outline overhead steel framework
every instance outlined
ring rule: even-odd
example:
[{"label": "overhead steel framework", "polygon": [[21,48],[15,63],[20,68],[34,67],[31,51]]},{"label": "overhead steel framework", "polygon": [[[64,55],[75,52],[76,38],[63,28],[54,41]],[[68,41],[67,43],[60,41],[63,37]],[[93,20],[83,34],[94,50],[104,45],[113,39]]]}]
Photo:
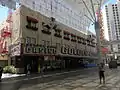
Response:
[{"label": "overhead steel framework", "polygon": [[[101,45],[100,40],[100,26],[99,21],[97,17],[99,17],[101,9],[102,6],[108,1],[110,0],[70,0],[74,2],[75,2],[77,7],[82,8],[80,6],[82,5],[86,8],[87,12],[88,13],[84,15],[94,24],[95,32],[96,32],[97,44],[97,51],[98,59],[98,63],[101,62],[101,47],[100,43]],[[97,16],[96,14],[97,12]]]}]

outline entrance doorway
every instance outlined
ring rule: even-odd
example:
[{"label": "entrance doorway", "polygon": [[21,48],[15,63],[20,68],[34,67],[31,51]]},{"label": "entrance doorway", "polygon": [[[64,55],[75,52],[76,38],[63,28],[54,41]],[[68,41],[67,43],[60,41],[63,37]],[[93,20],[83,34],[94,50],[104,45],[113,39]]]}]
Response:
[{"label": "entrance doorway", "polygon": [[36,56],[25,56],[24,58],[24,62],[25,72],[27,72],[27,65],[30,65],[31,69],[31,73],[35,73],[38,72],[38,57]]}]

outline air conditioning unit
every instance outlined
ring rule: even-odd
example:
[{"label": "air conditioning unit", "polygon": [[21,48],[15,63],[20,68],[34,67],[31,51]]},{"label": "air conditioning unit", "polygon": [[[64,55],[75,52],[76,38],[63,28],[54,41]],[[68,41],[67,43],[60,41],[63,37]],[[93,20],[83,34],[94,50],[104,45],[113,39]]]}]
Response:
[{"label": "air conditioning unit", "polygon": [[88,38],[92,38],[92,35],[88,35],[87,39]]},{"label": "air conditioning unit", "polygon": [[51,17],[51,21],[54,22],[55,20],[55,18],[53,17]]}]

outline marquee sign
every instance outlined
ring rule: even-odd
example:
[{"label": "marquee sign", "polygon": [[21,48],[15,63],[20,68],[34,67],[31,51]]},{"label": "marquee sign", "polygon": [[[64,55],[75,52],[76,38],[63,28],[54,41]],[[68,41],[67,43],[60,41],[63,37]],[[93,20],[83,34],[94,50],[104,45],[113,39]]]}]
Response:
[{"label": "marquee sign", "polygon": [[63,46],[61,48],[61,52],[62,54],[75,55],[82,56],[87,55],[87,51],[82,50],[75,48],[70,48]]},{"label": "marquee sign", "polygon": [[19,43],[12,45],[9,47],[10,55],[11,56],[20,56],[21,54],[21,44]]},{"label": "marquee sign", "polygon": [[24,48],[24,54],[56,54],[56,47],[52,46],[48,46],[46,47],[42,45],[33,45],[35,46],[30,45],[26,45]]},{"label": "marquee sign", "polygon": [[[57,54],[57,50],[58,48],[54,46],[46,46],[46,47],[42,45],[33,45],[35,46],[30,45],[26,45],[25,47],[24,45],[24,54],[43,54],[41,55],[51,54],[51,55],[53,54]],[[61,52],[62,54],[73,55],[83,56],[88,55],[87,52],[87,51],[82,50],[74,48],[68,48],[64,46],[61,47]]]}]

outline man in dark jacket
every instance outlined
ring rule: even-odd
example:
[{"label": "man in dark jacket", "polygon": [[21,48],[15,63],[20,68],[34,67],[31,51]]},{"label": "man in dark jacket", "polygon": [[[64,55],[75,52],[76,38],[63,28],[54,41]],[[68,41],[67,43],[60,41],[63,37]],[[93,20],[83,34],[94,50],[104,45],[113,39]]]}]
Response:
[{"label": "man in dark jacket", "polygon": [[103,82],[105,85],[105,74],[104,76],[105,68],[104,63],[100,63],[99,66],[99,71],[100,83],[100,85],[103,77]]},{"label": "man in dark jacket", "polygon": [[0,65],[0,81],[1,83],[2,73],[3,73],[3,69]]}]

